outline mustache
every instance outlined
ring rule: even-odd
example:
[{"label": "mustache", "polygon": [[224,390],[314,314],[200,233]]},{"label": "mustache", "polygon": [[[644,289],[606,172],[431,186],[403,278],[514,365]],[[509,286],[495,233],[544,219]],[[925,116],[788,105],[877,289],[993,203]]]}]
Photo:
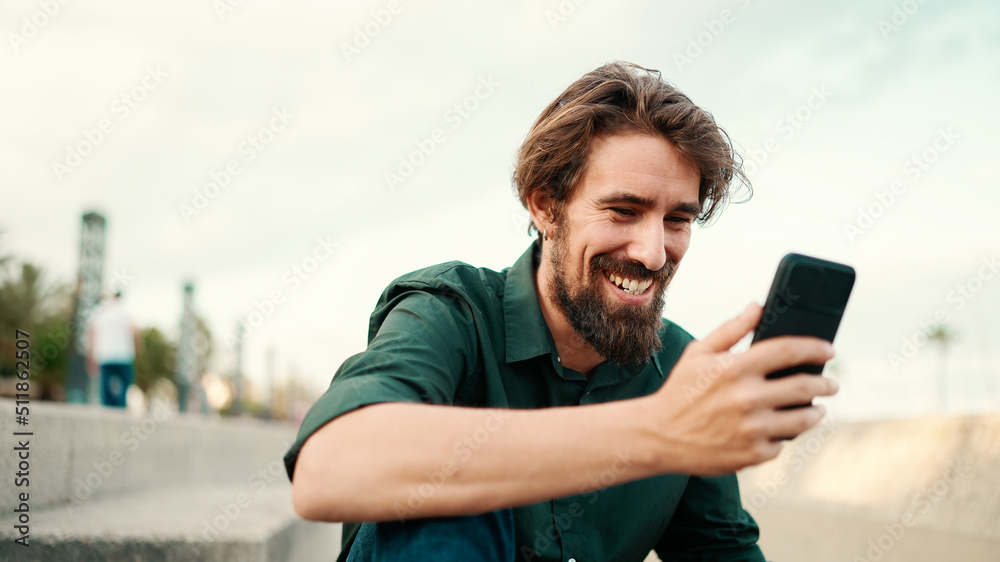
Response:
[{"label": "mustache", "polygon": [[610,271],[627,278],[640,280],[651,279],[655,281],[669,281],[675,272],[677,267],[675,262],[669,260],[658,270],[650,270],[641,263],[633,260],[616,259],[606,254],[601,254],[594,257],[591,261],[592,270],[596,276],[600,271]]}]

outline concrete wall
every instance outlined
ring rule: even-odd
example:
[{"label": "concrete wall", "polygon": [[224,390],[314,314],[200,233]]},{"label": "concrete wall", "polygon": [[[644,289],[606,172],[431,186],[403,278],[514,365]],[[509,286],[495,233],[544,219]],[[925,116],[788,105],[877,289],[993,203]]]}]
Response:
[{"label": "concrete wall", "polygon": [[[761,545],[770,560],[851,561],[1000,560],[1000,415],[857,423],[829,421],[789,443],[778,459],[740,473],[744,504],[762,526]],[[30,430],[31,513],[50,507],[81,504],[70,514],[65,508],[36,516],[33,532],[66,530],[87,512],[102,513],[107,504],[94,505],[94,501],[105,497],[125,506],[131,499],[152,506],[169,504],[164,497],[152,502],[142,499],[180,489],[184,506],[203,496],[203,513],[180,512],[181,522],[199,533],[202,520],[217,516],[218,506],[241,492],[253,491],[259,481],[266,483],[276,507],[267,507],[260,495],[261,515],[284,510],[274,525],[295,521],[281,458],[297,428],[251,420],[207,420],[200,416],[182,416],[161,406],[142,419],[123,412],[94,407],[32,402],[29,427],[13,425],[14,401],[0,400],[5,438],[0,463],[3,480],[0,513],[11,514],[17,498],[12,476],[17,471],[13,431]],[[313,549],[328,560],[335,549],[330,526],[318,526],[316,531],[326,547]],[[166,528],[166,514],[149,514],[150,530]],[[267,548],[273,548],[284,535],[273,533]],[[239,524],[251,524],[255,519],[240,517]],[[54,539],[53,548],[66,548]]]},{"label": "concrete wall", "polygon": [[[0,495],[0,512],[9,512],[15,505],[16,498],[13,480],[18,460],[13,450],[19,439],[30,439],[30,496],[32,509],[42,509],[75,501],[86,501],[150,488],[192,484],[246,484],[255,477],[288,483],[280,459],[297,432],[295,426],[248,419],[231,420],[207,419],[199,415],[181,415],[163,405],[154,405],[146,417],[136,417],[126,412],[91,406],[34,402],[30,404],[29,426],[13,424],[14,401],[3,398],[0,402],[0,412],[4,412],[3,452],[0,462],[4,493]],[[13,436],[12,431],[33,431],[33,435],[26,437]]]},{"label": "concrete wall", "polygon": [[826,422],[788,444],[778,459],[740,473],[744,504],[762,527],[761,546],[773,560],[853,560],[1000,560],[1000,415],[954,418],[945,417],[865,423]]}]

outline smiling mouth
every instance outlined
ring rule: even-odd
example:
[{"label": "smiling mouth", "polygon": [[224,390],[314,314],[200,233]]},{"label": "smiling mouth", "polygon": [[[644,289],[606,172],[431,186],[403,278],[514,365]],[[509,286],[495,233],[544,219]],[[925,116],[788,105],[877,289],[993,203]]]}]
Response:
[{"label": "smiling mouth", "polygon": [[625,292],[631,295],[639,295],[647,291],[653,282],[653,279],[640,280],[634,279],[623,278],[615,274],[606,272],[606,275],[609,280]]}]

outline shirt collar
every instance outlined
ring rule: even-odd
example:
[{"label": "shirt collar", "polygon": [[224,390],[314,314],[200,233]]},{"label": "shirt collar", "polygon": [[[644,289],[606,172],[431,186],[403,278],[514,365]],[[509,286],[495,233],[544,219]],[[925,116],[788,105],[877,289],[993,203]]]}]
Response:
[{"label": "shirt collar", "polygon": [[[536,240],[509,269],[506,277],[503,302],[506,340],[506,362],[510,363],[548,354],[552,356],[554,360],[558,358],[556,346],[541,311],[535,283],[535,273],[539,259],[540,247]],[[639,366],[613,365],[617,375],[612,378],[628,378],[639,375],[649,364]],[[665,376],[658,354],[651,360],[661,379]],[[599,369],[609,367],[605,363]]]},{"label": "shirt collar", "polygon": [[524,253],[508,271],[505,283],[503,306],[506,338],[506,359],[508,363],[527,359],[546,354],[556,354],[555,344],[540,309],[535,283],[535,272],[540,248],[536,240]]}]

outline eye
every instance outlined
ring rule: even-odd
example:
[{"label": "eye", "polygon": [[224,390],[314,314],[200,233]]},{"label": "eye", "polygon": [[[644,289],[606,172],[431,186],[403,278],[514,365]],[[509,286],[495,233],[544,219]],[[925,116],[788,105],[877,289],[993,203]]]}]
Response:
[{"label": "eye", "polygon": [[670,216],[672,217],[667,217],[666,221],[675,224],[689,224],[693,221],[693,217],[689,216]]},{"label": "eye", "polygon": [[623,217],[633,217],[637,215],[634,210],[627,208],[611,208],[610,210],[617,215]]}]

